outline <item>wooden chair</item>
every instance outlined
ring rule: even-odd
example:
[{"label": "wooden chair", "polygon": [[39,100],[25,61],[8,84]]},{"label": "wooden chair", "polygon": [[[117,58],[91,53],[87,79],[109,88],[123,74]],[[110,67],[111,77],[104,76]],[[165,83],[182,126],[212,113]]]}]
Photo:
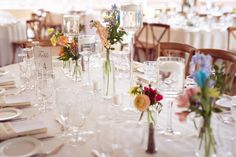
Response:
[{"label": "wooden chair", "polygon": [[143,23],[143,27],[138,31],[136,33],[134,39],[134,52],[135,50],[134,56],[135,60],[140,61],[141,61],[140,52],[140,51],[144,53],[145,59],[143,60],[155,60],[156,56],[155,56],[157,49],[156,49],[158,44],[163,40],[164,40],[165,35],[167,34],[167,38],[166,41],[169,41],[170,37],[170,26],[165,24],[151,23]]},{"label": "wooden chair", "polygon": [[26,23],[27,28],[26,31],[27,40],[23,41],[19,41],[15,42],[12,43],[13,51],[13,58],[12,63],[16,62],[15,61],[16,52],[18,48],[22,48],[31,47],[32,45],[32,41],[39,41],[40,45],[43,46],[51,46],[51,43],[49,39],[42,39],[42,28],[41,21],[37,19],[32,19],[34,20],[27,20]]},{"label": "wooden chair", "polygon": [[227,32],[228,30],[228,37],[227,46],[227,50],[230,50],[230,48],[231,36],[233,38],[236,43],[236,26],[231,26],[233,27],[228,27]]},{"label": "wooden chair", "polygon": [[229,84],[230,95],[231,93],[232,95],[232,90],[233,82],[235,77],[236,71],[236,54],[230,51],[228,51],[217,49],[198,49],[197,51],[201,53],[208,54],[212,57],[212,64],[214,64],[218,62],[221,64],[224,63],[226,67],[225,68],[225,73],[230,75],[228,80],[226,80]]},{"label": "wooden chair", "polygon": [[192,56],[196,50],[197,49],[189,45],[180,43],[172,42],[161,42],[158,46],[158,52],[157,57],[162,56],[170,56],[181,57],[185,59],[185,65],[186,70],[185,71],[185,75],[187,76],[189,72],[189,67]]}]

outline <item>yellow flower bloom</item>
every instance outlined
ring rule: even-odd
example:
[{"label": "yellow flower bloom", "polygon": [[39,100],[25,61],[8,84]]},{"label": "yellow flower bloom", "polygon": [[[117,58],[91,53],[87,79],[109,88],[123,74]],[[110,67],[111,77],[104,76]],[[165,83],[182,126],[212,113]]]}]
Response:
[{"label": "yellow flower bloom", "polygon": [[129,89],[129,94],[133,95],[134,96],[142,93],[141,92],[140,86],[137,85],[132,87]]},{"label": "yellow flower bloom", "polygon": [[142,112],[146,111],[150,104],[150,100],[148,96],[143,94],[141,94],[137,96],[136,97],[134,101],[134,104],[137,109]]},{"label": "yellow flower bloom", "polygon": [[55,31],[54,28],[49,28],[47,31],[49,35],[53,33]]},{"label": "yellow flower bloom", "polygon": [[208,92],[210,97],[214,98],[218,98],[220,95],[220,91],[216,88],[210,88]]}]

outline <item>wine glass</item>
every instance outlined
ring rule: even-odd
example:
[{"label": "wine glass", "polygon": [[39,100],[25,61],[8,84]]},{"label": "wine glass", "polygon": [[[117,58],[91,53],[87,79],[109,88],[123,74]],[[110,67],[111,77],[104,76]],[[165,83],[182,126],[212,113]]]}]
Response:
[{"label": "wine glass", "polygon": [[[143,23],[143,11],[142,6],[140,3],[136,3],[132,2],[133,3],[129,3],[121,5],[120,18],[120,25],[128,34],[128,38],[130,54],[130,86],[132,86],[133,82],[133,55],[134,57],[133,46],[134,43],[133,38],[135,33],[138,29],[142,27]],[[130,98],[129,105],[123,109],[125,110],[129,110],[134,111],[133,104],[132,106],[132,101]]]},{"label": "wine glass", "polygon": [[87,70],[87,83],[85,84],[90,85],[91,85],[90,70],[90,57],[94,52],[95,54],[95,36],[93,35],[81,35],[78,37],[79,51],[80,53],[83,57],[83,61],[86,61],[83,63],[87,63],[85,67],[85,70]]},{"label": "wine glass", "polygon": [[157,62],[155,61],[145,61],[144,64],[144,74],[146,79],[148,80],[149,84],[153,81],[156,81],[157,79]]},{"label": "wine glass", "polygon": [[70,135],[69,132],[69,126],[68,121],[70,108],[72,104],[73,99],[71,99],[71,95],[75,92],[73,90],[72,93],[70,88],[61,87],[56,89],[56,103],[59,114],[59,118],[58,120],[63,126],[63,131],[61,135],[59,136],[62,138],[66,138]]},{"label": "wine glass", "polygon": [[81,130],[81,134],[83,134],[84,135],[84,140],[86,140],[85,138],[88,137],[88,139],[91,135],[95,134],[93,133],[95,132],[90,129],[88,129],[88,125],[87,127],[86,125],[87,120],[88,121],[89,116],[92,111],[95,101],[95,97],[91,93],[83,91],[84,92],[80,92],[79,96],[77,96],[76,103],[81,106],[81,112],[84,117],[84,127],[86,127],[82,132]]},{"label": "wine glass", "polygon": [[180,134],[180,132],[174,131],[172,127],[172,110],[173,102],[177,96],[183,92],[185,76],[185,61],[183,58],[177,57],[159,57],[157,61],[158,63],[158,73],[157,88],[167,101],[168,105],[168,116],[167,127],[164,132],[165,135],[176,135]]},{"label": "wine glass", "polygon": [[[123,150],[124,150],[128,157],[133,157],[135,152],[133,151],[136,150],[138,149],[136,148],[141,148],[143,140],[143,133],[144,131],[142,127],[137,121],[133,120],[128,120],[124,122],[121,125],[120,130],[121,128],[120,135],[120,139],[121,143],[120,144]],[[134,133],[135,131],[135,135]],[[128,139],[130,140],[127,140]]]},{"label": "wine glass", "polygon": [[101,116],[97,118],[96,123],[96,129],[97,133],[96,140],[98,146],[102,153],[101,152],[102,156],[104,156],[108,157],[112,156],[114,150],[115,136],[114,131],[116,130],[113,127],[113,121],[107,117],[105,116]]},{"label": "wine glass", "polygon": [[41,112],[45,112],[52,109],[54,104],[55,99],[54,86],[54,81],[50,73],[49,72],[45,74],[39,73],[37,76],[36,85],[37,89],[37,93],[39,101],[39,111]]},{"label": "wine glass", "polygon": [[71,107],[70,108],[69,113],[69,117],[68,121],[71,129],[72,131],[73,136],[69,141],[69,143],[73,146],[77,146],[82,144],[86,141],[85,140],[81,135],[81,128],[84,126],[85,120],[86,119],[83,113],[82,112],[81,105],[79,104],[73,103]]}]

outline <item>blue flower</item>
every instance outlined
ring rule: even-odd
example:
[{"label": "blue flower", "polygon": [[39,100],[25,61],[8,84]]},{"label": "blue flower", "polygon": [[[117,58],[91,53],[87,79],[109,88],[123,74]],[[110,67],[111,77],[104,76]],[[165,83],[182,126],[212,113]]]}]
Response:
[{"label": "blue flower", "polygon": [[208,78],[208,77],[205,71],[201,70],[197,70],[199,71],[195,72],[194,78],[196,82],[199,87],[203,87],[205,85]]},{"label": "blue flower", "polygon": [[200,70],[200,68],[203,72],[204,71],[208,78],[211,74],[212,66],[212,59],[210,55],[206,55],[198,53],[199,54],[195,54],[192,58],[191,62],[190,63],[190,74],[193,78],[194,76],[196,71]]}]

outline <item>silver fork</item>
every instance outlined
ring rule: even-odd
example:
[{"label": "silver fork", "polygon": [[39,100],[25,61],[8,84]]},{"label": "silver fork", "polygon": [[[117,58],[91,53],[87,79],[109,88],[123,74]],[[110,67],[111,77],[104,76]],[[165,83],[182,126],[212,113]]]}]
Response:
[{"label": "silver fork", "polygon": [[44,153],[40,153],[30,156],[33,157],[44,157],[54,155],[58,153],[62,148],[64,145],[64,143],[61,144],[52,150],[49,151]]}]

